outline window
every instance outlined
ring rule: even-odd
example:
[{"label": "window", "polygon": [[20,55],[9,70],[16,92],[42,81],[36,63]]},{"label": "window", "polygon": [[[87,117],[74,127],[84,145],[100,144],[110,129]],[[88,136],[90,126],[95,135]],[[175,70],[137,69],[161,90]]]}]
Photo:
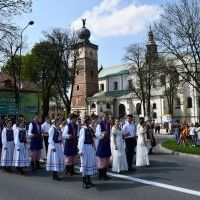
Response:
[{"label": "window", "polygon": [[153,109],[156,109],[156,103],[153,103]]},{"label": "window", "polygon": [[136,114],[139,116],[141,113],[141,105],[142,104],[138,103],[136,105]]},{"label": "window", "polygon": [[107,109],[110,109],[110,103],[107,103],[106,106]]},{"label": "window", "polygon": [[93,53],[94,52],[90,51],[90,57],[93,57]]},{"label": "window", "polygon": [[79,70],[77,70],[76,73],[76,75],[79,75]]},{"label": "window", "polygon": [[180,99],[180,98],[176,98],[176,109],[180,109],[180,104],[181,106]]},{"label": "window", "polygon": [[91,106],[92,110],[94,108],[96,108],[96,104],[94,102]]},{"label": "window", "polygon": [[101,92],[104,91],[104,84],[100,84],[100,90]]},{"label": "window", "polygon": [[92,70],[90,71],[91,79],[92,79],[94,75],[94,71]]},{"label": "window", "polygon": [[156,119],[157,119],[157,113],[155,111],[153,114],[153,118]]},{"label": "window", "polygon": [[114,82],[113,85],[113,90],[117,90],[118,88],[118,82]]},{"label": "window", "polygon": [[79,90],[79,85],[77,85],[77,90]]},{"label": "window", "polygon": [[133,80],[128,80],[128,89],[132,89],[133,88],[132,81]]},{"label": "window", "polygon": [[187,99],[187,108],[192,108],[192,99],[193,98],[189,97]]}]

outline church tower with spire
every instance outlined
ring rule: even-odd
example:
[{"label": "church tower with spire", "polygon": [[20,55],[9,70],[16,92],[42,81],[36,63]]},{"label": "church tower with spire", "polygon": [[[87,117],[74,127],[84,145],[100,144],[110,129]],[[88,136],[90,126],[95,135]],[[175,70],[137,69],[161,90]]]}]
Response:
[{"label": "church tower with spire", "polygon": [[147,63],[151,63],[156,61],[158,57],[157,46],[154,39],[154,35],[152,30],[150,26],[150,30],[148,34],[149,39],[147,44],[146,47],[147,48],[146,55],[146,61]]},{"label": "church tower with spire", "polygon": [[97,52],[98,50],[98,46],[94,44],[91,43],[89,39],[91,34],[90,33],[89,29],[86,28],[86,19],[82,19],[83,24],[82,28],[78,31],[78,42],[74,45],[72,46],[72,50],[76,56],[76,60],[74,61],[75,71],[74,83],[72,87],[72,93],[71,110],[72,112],[76,112],[82,117],[89,114],[88,111],[88,103],[87,98],[92,96],[96,93],[98,92],[98,56]]}]

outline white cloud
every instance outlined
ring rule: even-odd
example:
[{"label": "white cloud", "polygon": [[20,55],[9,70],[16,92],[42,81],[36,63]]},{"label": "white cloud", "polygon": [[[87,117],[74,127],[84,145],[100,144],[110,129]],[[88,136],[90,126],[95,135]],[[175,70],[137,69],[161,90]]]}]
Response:
[{"label": "white cloud", "polygon": [[81,18],[87,18],[86,25],[91,31],[93,35],[106,37],[108,36],[112,36],[132,34],[137,34],[145,29],[147,25],[151,24],[155,20],[159,19],[161,11],[161,8],[157,5],[145,5],[137,4],[132,1],[127,4],[124,0],[103,0],[100,4],[94,7],[90,10],[85,11],[81,16],[72,23],[72,27],[76,30],[81,27]]}]

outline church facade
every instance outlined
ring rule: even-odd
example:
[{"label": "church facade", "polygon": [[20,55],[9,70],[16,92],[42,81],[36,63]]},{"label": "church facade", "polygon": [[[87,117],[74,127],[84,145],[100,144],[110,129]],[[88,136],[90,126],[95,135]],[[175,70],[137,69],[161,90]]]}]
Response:
[{"label": "church facade", "polygon": [[[136,83],[133,77],[130,73],[130,69],[129,65],[124,65],[102,68],[98,69],[98,46],[89,42],[90,33],[83,23],[83,27],[79,30],[79,42],[73,48],[74,51],[78,51],[79,55],[79,59],[77,60],[75,80],[73,85],[72,94],[72,111],[78,113],[81,117],[89,114],[94,113],[100,116],[102,115],[104,111],[108,111],[112,117],[122,117],[128,114],[132,114],[136,117],[143,116],[142,106],[140,101],[134,93],[131,87]],[[174,100],[174,120],[193,122],[199,121],[200,97],[192,87],[187,82],[180,87],[176,97]],[[158,85],[151,90],[150,113],[151,119],[158,123],[164,123],[166,116],[169,117],[167,99],[165,95],[165,88],[158,81]],[[149,39],[147,45],[147,61],[157,57],[157,46],[154,40],[152,31],[150,29],[149,34]]]}]

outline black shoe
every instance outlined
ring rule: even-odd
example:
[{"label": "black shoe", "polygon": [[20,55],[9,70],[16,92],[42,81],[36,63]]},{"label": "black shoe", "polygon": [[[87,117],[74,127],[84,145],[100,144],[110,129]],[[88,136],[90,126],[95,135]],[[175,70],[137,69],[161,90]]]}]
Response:
[{"label": "black shoe", "polygon": [[74,165],[72,165],[71,168],[72,168],[71,173],[74,175],[78,175],[78,173],[76,173],[74,169]]},{"label": "black shoe", "polygon": [[40,162],[38,161],[34,162],[36,163],[36,169],[42,169],[41,165],[40,167]]},{"label": "black shoe", "polygon": [[111,178],[107,176],[107,169],[103,169],[103,180],[110,180]]},{"label": "black shoe", "polygon": [[90,176],[88,176],[90,175],[86,176],[86,180],[87,184],[91,187],[94,187],[96,185],[92,183],[91,180]]},{"label": "black shoe", "polygon": [[60,181],[61,181],[61,179],[58,175],[56,171],[53,171],[53,177],[52,175],[53,180]]},{"label": "black shoe", "polygon": [[98,179],[101,180],[102,180],[103,176],[103,172],[102,174],[103,169],[99,169],[99,174]]},{"label": "black shoe", "polygon": [[128,172],[132,172],[136,171],[136,169],[132,167],[130,167],[129,169],[128,167]]},{"label": "black shoe", "polygon": [[83,179],[83,188],[85,189],[89,189],[89,185],[88,185],[86,180],[86,176],[84,176]]}]

